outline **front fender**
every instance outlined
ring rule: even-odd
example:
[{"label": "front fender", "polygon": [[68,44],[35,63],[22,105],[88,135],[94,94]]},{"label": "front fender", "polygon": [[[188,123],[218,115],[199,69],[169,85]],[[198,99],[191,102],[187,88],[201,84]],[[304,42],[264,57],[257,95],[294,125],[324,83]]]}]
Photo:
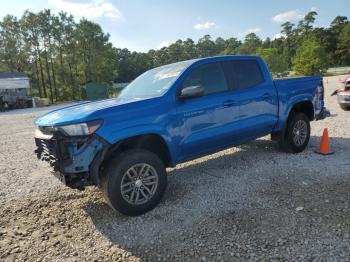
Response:
[{"label": "front fender", "polygon": [[108,129],[104,130],[97,130],[97,134],[105,139],[109,144],[113,145],[123,140],[137,136],[144,135],[151,135],[151,134],[160,136],[164,140],[167,145],[170,155],[171,159],[174,159],[174,150],[171,144],[171,137],[167,130],[160,126],[155,124],[150,124],[148,125],[138,125],[120,129],[116,130],[112,130]]}]

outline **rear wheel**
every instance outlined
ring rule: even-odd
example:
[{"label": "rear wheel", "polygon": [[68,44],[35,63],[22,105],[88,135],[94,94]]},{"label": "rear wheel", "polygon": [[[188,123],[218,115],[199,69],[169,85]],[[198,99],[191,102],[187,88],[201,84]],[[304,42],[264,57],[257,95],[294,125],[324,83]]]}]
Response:
[{"label": "rear wheel", "polygon": [[286,152],[294,153],[298,153],[303,151],[306,147],[309,141],[310,135],[310,122],[307,116],[303,113],[293,113],[290,117],[288,121],[287,126],[285,131],[279,135],[278,140],[279,145],[282,150]]},{"label": "rear wheel", "polygon": [[118,155],[109,161],[102,179],[101,187],[108,202],[114,209],[126,215],[133,216],[139,215],[151,210],[159,203],[165,191],[167,183],[167,177],[165,168],[158,156],[149,151],[138,149],[126,151]]},{"label": "rear wheel", "polygon": [[350,106],[340,105],[343,110],[346,111],[350,111]]}]

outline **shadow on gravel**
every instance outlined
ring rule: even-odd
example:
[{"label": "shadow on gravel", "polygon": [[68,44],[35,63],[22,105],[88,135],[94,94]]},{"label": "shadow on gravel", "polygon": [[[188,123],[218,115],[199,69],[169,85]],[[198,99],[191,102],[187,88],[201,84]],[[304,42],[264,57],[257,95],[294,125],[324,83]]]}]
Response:
[{"label": "shadow on gravel", "polygon": [[[345,166],[350,164],[350,159],[342,152],[349,152],[350,139],[332,137],[331,142],[336,153],[332,156],[324,157],[311,152],[318,144],[321,138],[313,136],[309,148],[302,154],[289,156],[296,160],[307,157],[305,166],[287,166],[288,172],[283,167],[275,164],[289,155],[278,152],[274,142],[266,140],[257,140],[241,146],[239,152],[229,151],[223,155],[213,155],[207,160],[199,160],[169,171],[169,186],[163,201],[155,210],[138,217],[126,217],[115,212],[103,201],[89,202],[83,208],[91,218],[97,229],[114,244],[146,260],[156,260],[158,255],[169,260],[175,259],[183,261],[189,258],[200,260],[201,256],[215,260],[219,257],[226,261],[239,261],[241,257],[247,259],[253,252],[257,257],[270,259],[270,255],[279,254],[278,259],[295,259],[306,248],[310,254],[310,259],[318,257],[324,258],[340,249],[350,254],[350,197],[350,176],[338,175],[336,164]],[[325,171],[320,175],[307,165],[308,161],[315,161],[325,166]],[[256,160],[267,163],[267,169],[254,173],[259,164]],[[241,172],[227,173],[219,171],[241,166]],[[247,193],[237,190],[241,187],[247,188]],[[333,162],[337,158],[339,162]]]}]

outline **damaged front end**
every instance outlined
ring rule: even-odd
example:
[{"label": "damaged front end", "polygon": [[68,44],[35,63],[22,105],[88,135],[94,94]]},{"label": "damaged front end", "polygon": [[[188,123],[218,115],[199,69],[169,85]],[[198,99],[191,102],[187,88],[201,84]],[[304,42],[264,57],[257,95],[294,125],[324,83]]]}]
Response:
[{"label": "damaged front end", "polygon": [[94,185],[98,185],[98,170],[104,154],[109,146],[109,144],[97,135],[92,133],[92,134],[73,136],[68,135],[63,129],[53,127],[39,126],[35,134],[35,142],[37,147],[35,151],[38,158],[49,163],[49,164],[53,169],[53,174],[66,185],[72,188],[79,189],[84,189],[85,186]]}]

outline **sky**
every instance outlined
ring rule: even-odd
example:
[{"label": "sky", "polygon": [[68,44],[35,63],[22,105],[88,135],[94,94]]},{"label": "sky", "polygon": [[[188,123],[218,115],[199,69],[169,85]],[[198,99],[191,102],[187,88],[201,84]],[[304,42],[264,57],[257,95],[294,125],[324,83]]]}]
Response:
[{"label": "sky", "polygon": [[262,38],[268,37],[273,38],[279,36],[281,24],[286,21],[297,22],[308,12],[314,9],[318,14],[315,25],[327,27],[336,15],[348,16],[350,20],[350,0],[335,0],[331,1],[321,0],[295,0],[291,1],[285,0],[267,0],[263,1],[241,0],[222,0],[218,1],[200,0],[65,0],[34,0],[30,1],[10,0],[0,0],[0,17],[10,14],[20,17],[26,9],[35,12],[48,8],[57,13],[62,10],[74,16],[77,21],[84,17],[101,25],[102,29],[110,34],[110,40],[114,46],[121,48],[127,48],[132,51],[147,51],[151,49],[157,49],[168,45],[177,40],[191,38],[196,41],[204,35],[209,34],[214,38],[219,37],[227,38],[232,37],[243,39],[246,34],[253,32]]}]

